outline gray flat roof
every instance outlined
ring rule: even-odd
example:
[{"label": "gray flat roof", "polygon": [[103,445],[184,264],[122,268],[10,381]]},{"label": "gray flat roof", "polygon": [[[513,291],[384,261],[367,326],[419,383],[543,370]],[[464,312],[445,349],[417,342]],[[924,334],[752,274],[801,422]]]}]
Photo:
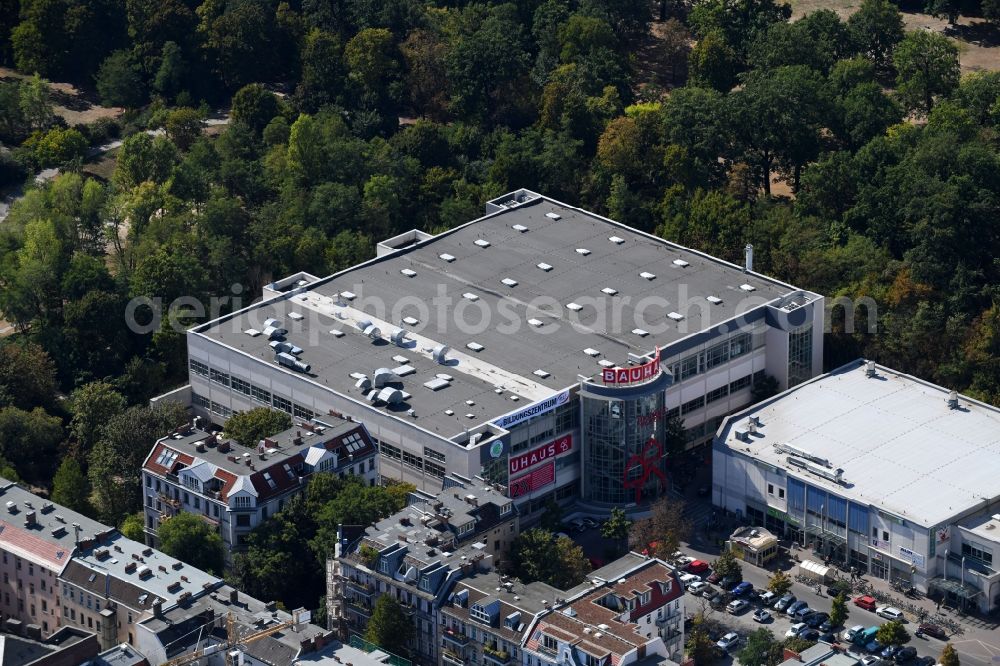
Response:
[{"label": "gray flat roof", "polygon": [[[541,196],[530,203],[489,215],[410,247],[306,286],[304,294],[288,294],[194,329],[198,333],[269,363],[276,362],[266,336],[249,337],[245,329],[263,330],[265,320],[274,316],[288,332],[288,341],[304,350],[300,360],[311,365],[310,378],[336,392],[365,400],[350,373],[372,374],[377,367],[399,367],[393,356],[404,355],[418,372],[401,379],[401,388],[412,395],[396,415],[412,406],[419,426],[445,436],[509,412],[601,371],[601,360],[625,367],[631,354],[642,356],[797,290],[791,286]],[[437,365],[423,346],[441,343],[453,349],[451,366]],[[419,337],[419,343],[406,350],[386,340],[397,326]],[[354,325],[366,316],[381,325],[383,340],[374,343]],[[451,386],[435,392],[422,385],[440,371],[454,376]],[[680,321],[669,318],[670,312],[685,315]],[[410,316],[419,323],[402,324]],[[459,327],[457,317],[470,325]],[[644,337],[633,329],[649,331]]]},{"label": "gray flat roof", "polygon": [[[1000,409],[961,396],[957,410],[947,406],[949,390],[876,364],[876,375],[868,378],[864,362],[858,361],[813,379],[730,417],[722,426],[714,444],[780,467],[811,484],[857,502],[873,505],[927,527],[936,526],[984,504],[1000,500]],[[829,461],[832,469],[842,468],[845,485],[788,464],[788,454],[775,450],[774,444],[788,444]],[[749,443],[736,439],[735,431],[745,429],[749,416],[759,416],[761,425]]]}]

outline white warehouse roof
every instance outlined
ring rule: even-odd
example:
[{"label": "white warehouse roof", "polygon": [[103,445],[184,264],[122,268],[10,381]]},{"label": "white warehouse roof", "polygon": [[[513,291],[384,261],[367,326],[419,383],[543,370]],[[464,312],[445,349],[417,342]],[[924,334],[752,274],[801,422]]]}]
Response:
[{"label": "white warehouse roof", "polygon": [[[801,480],[856,502],[882,508],[926,527],[933,527],[1000,498],[1000,409],[959,395],[957,408],[949,406],[949,390],[875,364],[872,377],[864,361],[857,361],[813,379],[730,417],[721,425],[715,445],[784,469]],[[788,460],[795,452],[828,461],[828,465],[791,465]],[[755,434],[737,435],[750,429],[750,417],[760,418]],[[821,476],[823,468],[831,478],[843,469],[841,482]],[[774,445],[794,447],[779,451]]]}]

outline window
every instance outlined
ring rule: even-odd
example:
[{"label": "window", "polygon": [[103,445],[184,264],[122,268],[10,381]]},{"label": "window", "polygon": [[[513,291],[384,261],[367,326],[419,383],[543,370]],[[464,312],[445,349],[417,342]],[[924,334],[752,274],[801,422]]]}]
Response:
[{"label": "window", "polygon": [[882,540],[885,541],[889,541],[889,532],[883,530],[882,535]]},{"label": "window", "polygon": [[546,634],[543,634],[543,647],[548,650],[553,651],[557,651],[558,647],[558,643],[556,639]]},{"label": "window", "polygon": [[783,488],[779,488],[778,491],[778,495],[779,499],[784,499],[785,497],[785,491]]},{"label": "window", "polygon": [[386,575],[390,575],[390,564],[388,559],[384,557],[379,559],[378,566],[378,571]]},{"label": "window", "polygon": [[188,488],[195,492],[201,492],[201,482],[197,478],[190,475],[184,475],[184,485]]},{"label": "window", "polygon": [[234,508],[248,508],[252,507],[252,497],[245,495],[238,495],[232,498]]},{"label": "window", "polygon": [[273,406],[277,409],[284,411],[288,413],[292,413],[292,405],[291,401],[276,395],[273,398]]},{"label": "window", "polygon": [[398,448],[384,442],[380,444],[380,450],[383,455],[389,458],[400,460],[401,458],[401,450]]},{"label": "window", "polygon": [[433,460],[440,462],[446,462],[446,455],[424,446],[424,454],[425,458]]},{"label": "window", "polygon": [[705,403],[705,398],[702,396],[683,404],[681,407],[681,414],[684,415],[703,407]]},{"label": "window", "polygon": [[218,414],[226,418],[232,416],[232,410],[229,408],[221,404],[211,400],[209,407],[210,411],[214,413]]},{"label": "window", "polygon": [[[426,473],[437,478],[444,478],[446,471],[445,467],[431,462],[425,462],[425,469]],[[372,462],[373,461],[369,461],[370,467]]]},{"label": "window", "polygon": [[305,407],[295,404],[293,407],[293,414],[296,418],[300,418],[306,420],[311,420],[315,415],[313,411]]},{"label": "window", "polygon": [[734,393],[738,391],[742,390],[751,386],[751,376],[749,375],[734,381],[730,383],[729,390],[730,388],[730,393]]},{"label": "window", "polygon": [[198,375],[205,376],[207,377],[209,374],[209,369],[207,365],[197,360],[191,359],[189,365],[192,372]]},{"label": "window", "polygon": [[987,564],[992,564],[992,552],[984,546],[974,542],[963,542],[962,547],[962,556],[971,557]]},{"label": "window", "polygon": [[241,513],[243,514],[237,514],[236,519],[236,523],[237,527],[250,527],[251,522],[249,514]]},{"label": "window", "polygon": [[705,353],[705,365],[706,369],[711,369],[723,364],[729,359],[729,343],[726,342],[709,348]]},{"label": "window", "polygon": [[211,381],[220,384],[224,386],[230,386],[230,378],[229,374],[220,371],[213,368],[210,371],[210,377]]},{"label": "window", "polygon": [[210,405],[210,401],[205,397],[199,394],[192,392],[192,402],[194,406],[202,407],[207,409]]},{"label": "window", "polygon": [[751,335],[748,333],[740,333],[729,340],[730,347],[729,356],[732,359],[746,354],[751,351],[752,343]]},{"label": "window", "polygon": [[791,387],[801,383],[809,378],[812,373],[812,324],[807,325],[789,333],[788,370],[788,386]]},{"label": "window", "polygon": [[768,495],[774,495],[774,488],[773,484],[768,483],[770,484],[767,484],[767,491]]},{"label": "window", "polygon": [[251,396],[254,401],[260,402],[266,404],[271,404],[271,393],[268,391],[254,385],[251,385]]},{"label": "window", "polygon": [[727,396],[729,392],[729,385],[725,385],[707,393],[705,397],[706,403],[711,403],[721,399]]},{"label": "window", "polygon": [[237,377],[231,377],[231,386],[234,391],[249,396],[251,395],[251,387],[250,383]]}]

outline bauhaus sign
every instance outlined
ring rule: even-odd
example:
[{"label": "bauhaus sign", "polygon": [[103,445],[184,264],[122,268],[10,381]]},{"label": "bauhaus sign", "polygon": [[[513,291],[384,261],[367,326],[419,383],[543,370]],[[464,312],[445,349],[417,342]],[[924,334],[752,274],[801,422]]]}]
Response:
[{"label": "bauhaus sign", "polygon": [[659,373],[660,367],[660,350],[657,348],[653,359],[645,363],[638,365],[625,368],[607,368],[602,371],[602,379],[605,384],[621,384],[634,383],[648,380],[654,378]]},{"label": "bauhaus sign", "polygon": [[509,491],[509,495],[511,499],[523,496],[555,482],[554,468],[554,462],[550,462],[511,481]]},{"label": "bauhaus sign", "polygon": [[515,455],[511,455],[509,459],[509,473],[512,475],[542,462],[555,457],[572,449],[572,435],[566,435],[555,440],[549,443],[529,451]]}]

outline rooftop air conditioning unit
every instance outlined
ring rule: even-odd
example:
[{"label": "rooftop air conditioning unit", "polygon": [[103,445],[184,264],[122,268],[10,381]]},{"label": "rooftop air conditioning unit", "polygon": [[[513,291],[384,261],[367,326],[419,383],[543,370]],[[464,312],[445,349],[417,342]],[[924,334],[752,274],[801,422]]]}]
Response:
[{"label": "rooftop air conditioning unit", "polygon": [[432,351],[432,357],[434,361],[440,364],[444,364],[447,360],[446,356],[449,350],[448,346],[442,344],[434,347]]}]

